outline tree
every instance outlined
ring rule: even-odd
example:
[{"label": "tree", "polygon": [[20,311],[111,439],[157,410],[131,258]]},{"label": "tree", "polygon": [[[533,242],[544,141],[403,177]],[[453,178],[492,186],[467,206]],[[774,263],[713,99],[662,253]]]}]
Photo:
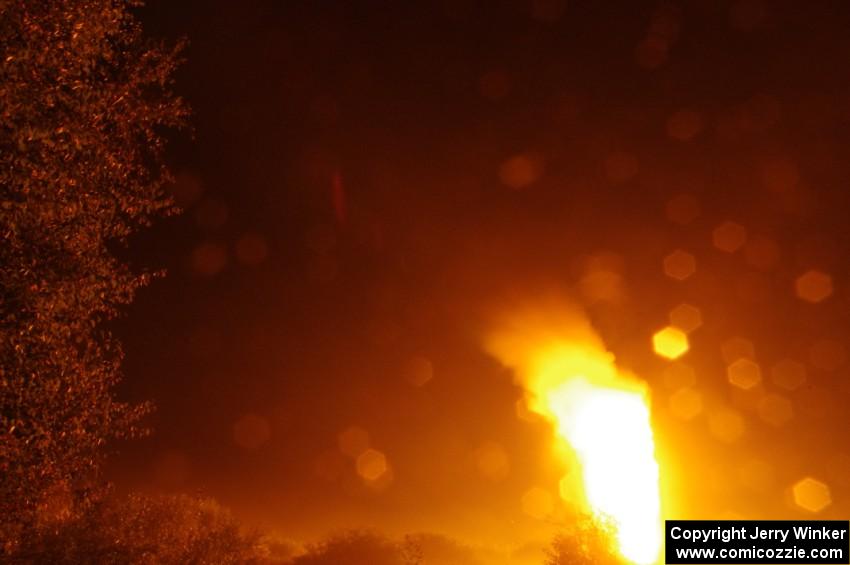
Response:
[{"label": "tree", "polygon": [[112,389],[120,377],[121,347],[104,326],[149,278],[149,274],[134,272],[114,254],[115,245],[156,218],[175,210],[162,188],[168,177],[161,158],[167,129],[183,125],[187,112],[184,103],[171,92],[172,73],[179,62],[178,49],[147,41],[131,12],[132,0],[11,0],[0,3],[0,235],[0,520],[0,551],[12,552],[57,491],[67,494],[72,511],[86,498],[110,440],[139,433],[138,423],[147,406],[118,402]]},{"label": "tree", "polygon": [[44,524],[21,542],[16,557],[27,562],[49,565],[64,563],[143,564],[239,564],[269,562],[264,541],[258,533],[244,530],[228,511],[211,499],[180,495],[147,496],[135,494],[126,498],[107,496],[90,505],[84,513],[72,519],[59,520],[52,524]]},{"label": "tree", "polygon": [[556,537],[547,553],[545,565],[625,565],[626,562],[614,546],[614,532],[610,525],[590,517],[579,517],[571,528]]},{"label": "tree", "polygon": [[373,532],[354,530],[335,535],[321,542],[307,547],[307,553],[292,560],[292,565],[419,565],[422,561],[421,551],[411,538],[399,543]]}]

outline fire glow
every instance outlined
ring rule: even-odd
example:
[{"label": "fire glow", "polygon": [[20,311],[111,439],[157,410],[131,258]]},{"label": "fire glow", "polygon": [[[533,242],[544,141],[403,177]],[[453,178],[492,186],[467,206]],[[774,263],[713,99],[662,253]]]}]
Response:
[{"label": "fire glow", "polygon": [[529,408],[552,422],[558,437],[568,443],[581,468],[581,486],[583,501],[597,518],[611,522],[616,534],[616,546],[626,559],[642,565],[656,562],[661,544],[661,519],[658,466],[656,459],[646,386],[618,369],[585,318],[574,309],[561,307],[525,313],[512,317],[487,341],[488,349],[504,363],[513,369],[525,390]]}]

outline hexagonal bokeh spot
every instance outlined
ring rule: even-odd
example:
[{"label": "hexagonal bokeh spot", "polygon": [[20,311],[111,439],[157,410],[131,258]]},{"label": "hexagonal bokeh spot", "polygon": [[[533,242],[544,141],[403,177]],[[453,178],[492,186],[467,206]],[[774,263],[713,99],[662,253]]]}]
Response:
[{"label": "hexagonal bokeh spot", "polygon": [[805,383],[807,376],[806,368],[802,363],[789,359],[783,359],[775,364],[771,370],[771,380],[778,386],[787,390],[796,390]]},{"label": "hexagonal bokeh spot", "polygon": [[703,408],[702,395],[691,387],[685,387],[672,394],[669,399],[669,407],[671,412],[680,419],[687,421],[693,419],[701,413]]},{"label": "hexagonal bokeh spot", "polygon": [[790,400],[778,394],[767,394],[758,403],[757,410],[760,418],[764,421],[775,426],[781,426],[788,422],[793,416],[793,407]]},{"label": "hexagonal bokeh spot", "polygon": [[653,348],[656,354],[669,359],[675,359],[681,356],[689,350],[689,344],[687,336],[682,330],[668,326],[654,334],[652,338]]},{"label": "hexagonal bokeh spot", "polygon": [[714,437],[724,442],[732,443],[741,438],[745,430],[745,424],[743,418],[738,412],[728,409],[724,409],[711,414],[709,418],[709,430]]},{"label": "hexagonal bokeh spot", "polygon": [[796,295],[801,299],[813,303],[817,303],[823,301],[831,295],[833,291],[833,284],[831,276],[818,270],[809,270],[795,280],[795,289]]},{"label": "hexagonal bokeh spot", "polygon": [[553,513],[554,507],[554,501],[552,495],[546,490],[539,487],[533,487],[525,492],[521,499],[521,505],[524,513],[538,520],[543,520]]},{"label": "hexagonal bokeh spot", "polygon": [[819,512],[831,504],[831,494],[828,485],[818,480],[811,477],[805,477],[793,485],[792,489],[793,497],[795,504],[801,508],[810,512],[815,513]]},{"label": "hexagonal bokeh spot", "polygon": [[687,333],[694,331],[702,325],[702,315],[700,309],[690,304],[682,303],[671,310],[669,314],[669,318],[671,325],[676,327]]},{"label": "hexagonal bokeh spot", "polygon": [[744,227],[734,222],[728,221],[722,224],[713,230],[712,235],[712,240],[715,247],[720,250],[725,252],[732,253],[741,248],[747,242],[747,233]]},{"label": "hexagonal bokeh spot", "polygon": [[356,469],[359,476],[367,481],[377,481],[387,472],[388,466],[386,457],[381,451],[370,448],[362,452],[356,459]]},{"label": "hexagonal bokeh spot", "polygon": [[677,250],[664,257],[663,266],[665,274],[670,277],[677,280],[685,280],[694,274],[696,270],[696,262],[695,257],[691,254],[681,250]]},{"label": "hexagonal bokeh spot", "polygon": [[509,474],[510,468],[510,463],[507,454],[501,445],[492,441],[488,441],[483,444],[472,453],[474,461],[480,475],[485,478],[492,481],[499,481],[503,479]]},{"label": "hexagonal bokeh spot", "polygon": [[744,390],[748,390],[759,384],[761,380],[761,370],[758,364],[749,359],[741,358],[731,364],[727,368],[727,375],[730,383]]}]

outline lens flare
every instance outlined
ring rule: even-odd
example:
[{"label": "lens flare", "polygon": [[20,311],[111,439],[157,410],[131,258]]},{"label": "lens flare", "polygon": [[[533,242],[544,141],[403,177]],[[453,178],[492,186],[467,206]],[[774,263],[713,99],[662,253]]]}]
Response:
[{"label": "lens flare", "polygon": [[525,390],[529,408],[550,420],[558,437],[568,444],[580,467],[580,497],[594,515],[613,524],[618,550],[628,560],[641,565],[657,562],[661,543],[661,519],[659,473],[650,419],[649,400],[645,384],[619,370],[586,319],[573,308],[550,308],[521,312],[511,317],[487,341],[488,350],[514,371]]}]

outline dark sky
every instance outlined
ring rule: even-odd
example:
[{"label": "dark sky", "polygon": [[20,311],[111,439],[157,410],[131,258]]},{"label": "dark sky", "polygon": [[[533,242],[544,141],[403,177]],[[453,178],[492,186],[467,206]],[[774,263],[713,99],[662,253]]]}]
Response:
[{"label": "dark sky", "polygon": [[[829,486],[833,503],[817,516],[841,518],[850,507],[850,438],[847,434],[848,363],[850,154],[850,5],[843,2],[608,2],[547,0],[480,2],[156,2],[139,10],[149,35],[190,40],[176,88],[194,107],[194,133],[175,140],[170,155],[184,212],[134,239],[130,249],[135,265],[169,270],[142,293],[117,328],[127,350],[125,395],[157,402],[154,437],[122,446],[111,471],[121,485],[209,492],[244,516],[300,541],[339,527],[374,526],[394,534],[431,530],[476,543],[521,547],[552,527],[523,513],[522,494],[534,486],[556,492],[562,470],[551,451],[551,429],[543,422],[518,419],[514,407],[522,392],[479,344],[491,312],[553,291],[581,304],[619,363],[650,383],[663,473],[684,519],[732,514],[766,519],[807,515],[793,504],[792,485],[808,476]],[[695,370],[696,382],[671,377],[670,364],[652,353],[651,338],[680,302],[699,307],[703,319],[682,362]],[[366,486],[338,446],[340,434],[353,426],[365,431],[393,469],[385,484]],[[811,269],[830,277],[832,294],[815,304],[795,295],[795,281]],[[746,393],[729,383],[726,367],[742,355],[759,365],[762,383]],[[664,258],[679,248],[696,257],[697,272],[681,282],[664,274]],[[673,399],[683,386],[702,398],[702,411],[684,418]],[[789,386],[774,368],[787,358],[804,364],[806,382]],[[478,459],[495,449],[509,468],[489,477]],[[744,227],[746,240],[724,244],[724,222]]]}]

